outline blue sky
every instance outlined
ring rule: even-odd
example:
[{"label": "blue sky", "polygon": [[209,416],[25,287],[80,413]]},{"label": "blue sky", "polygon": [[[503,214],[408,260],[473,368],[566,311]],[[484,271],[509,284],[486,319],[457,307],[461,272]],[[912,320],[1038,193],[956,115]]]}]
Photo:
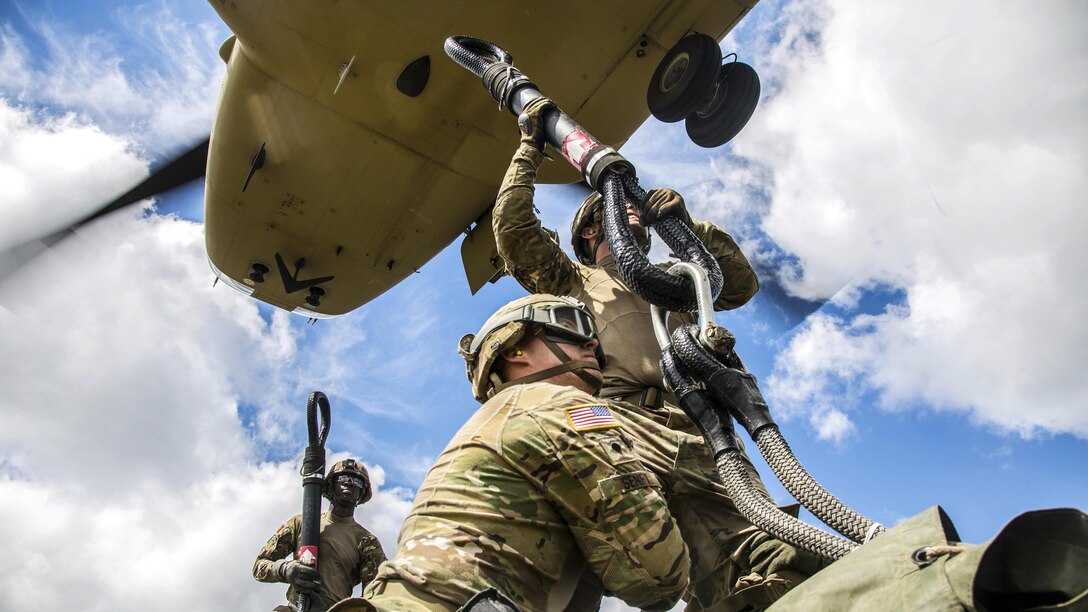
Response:
[{"label": "blue sky", "polygon": [[[648,121],[622,150],[637,165],[643,187],[672,186],[684,194],[694,217],[714,220],[740,240],[768,288],[750,304],[717,319],[737,335],[739,352],[757,376],[794,451],[819,481],[858,511],[889,525],[939,502],[968,541],[984,541],[1020,510],[1058,506],[1088,508],[1088,384],[1079,369],[1088,359],[1085,229],[1088,156],[1088,46],[1080,30],[1088,9],[1076,2],[1049,2],[1044,10],[1012,3],[761,2],[723,45],[759,70],[765,94],[749,126],[727,147],[708,151],[689,144],[681,126]],[[329,394],[334,412],[329,447],[337,457],[352,453],[371,466],[378,493],[358,514],[391,554],[412,495],[435,456],[474,408],[455,341],[522,290],[508,277],[470,297],[455,243],[400,285],[353,314],[312,325],[213,284],[201,236],[202,190],[197,186],[157,202],[154,209],[104,218],[0,283],[0,356],[0,536],[18,551],[0,562],[0,608],[91,609],[270,609],[283,590],[251,581],[249,565],[268,535],[300,506],[297,464],[305,438],[303,409],[310,390]],[[0,2],[0,247],[56,226],[137,183],[154,163],[207,135],[222,74],[217,48],[228,32],[207,3]],[[564,237],[579,196],[555,186],[538,192],[542,219]],[[825,305],[798,325],[766,296],[777,290]],[[788,497],[765,467],[767,485],[782,502]]]}]

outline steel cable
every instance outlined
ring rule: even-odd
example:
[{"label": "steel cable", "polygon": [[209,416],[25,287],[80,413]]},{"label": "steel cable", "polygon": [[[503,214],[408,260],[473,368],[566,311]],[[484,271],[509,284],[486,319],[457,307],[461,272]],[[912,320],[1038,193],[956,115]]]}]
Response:
[{"label": "steel cable", "polygon": [[882,526],[858,513],[849,507],[819,484],[797,459],[777,426],[773,425],[764,427],[757,431],[753,438],[767,462],[781,482],[798,501],[815,516],[835,530],[856,542],[863,543],[884,530]]},{"label": "steel cable", "polygon": [[783,512],[759,494],[749,478],[745,464],[738,451],[729,451],[717,458],[718,471],[722,481],[741,514],[756,526],[784,541],[804,549],[829,560],[836,560],[855,549],[858,544],[817,529]]},{"label": "steel cable", "polygon": [[[816,517],[835,530],[856,542],[863,543],[884,530],[882,526],[853,510],[819,484],[801,464],[775,424],[769,423],[749,433],[778,479],[797,500]],[[680,363],[687,367],[699,380],[709,380],[718,372],[726,368],[699,343],[693,334],[694,325],[678,327],[673,333],[671,347]],[[734,414],[742,424],[746,419]]]},{"label": "steel cable", "polygon": [[444,42],[444,49],[447,55],[457,63],[477,76],[482,76],[484,71],[492,64],[498,62],[509,64],[513,63],[513,57],[502,48],[488,41],[468,36],[451,36]]},{"label": "steel cable", "polygon": [[[604,188],[603,226],[610,250],[625,284],[649,303],[675,312],[691,312],[697,309],[694,282],[688,277],[671,275],[651,263],[642,248],[638,245],[630,228],[626,207],[628,194],[637,205],[645,195],[633,176],[612,173],[605,178]],[[717,297],[723,287],[723,277],[718,263],[694,233],[679,219],[665,216],[650,225],[679,258],[703,267],[710,281],[710,291],[713,298]]]},{"label": "steel cable", "polygon": [[[624,282],[636,293],[652,304],[675,311],[693,312],[696,308],[693,280],[671,275],[651,263],[636,242],[629,226],[626,211],[628,195],[637,207],[641,205],[646,193],[639,185],[631,165],[619,157],[609,168],[624,168],[629,170],[623,174],[606,170],[601,176],[590,166],[579,168],[592,186],[601,190],[605,197],[604,224],[606,238]],[[513,67],[513,57],[501,47],[488,41],[468,36],[451,36],[445,41],[444,50],[451,59],[483,80],[485,87],[501,106],[516,114],[526,101],[523,95],[515,100],[512,96],[516,90],[534,92],[526,95],[541,95],[529,79]],[[689,227],[675,217],[664,217],[650,225],[681,260],[699,265],[708,273],[712,297],[716,299],[724,284],[719,264]],[[549,142],[558,148],[562,145],[553,125],[548,135]],[[598,176],[603,179],[603,184],[596,181]]]},{"label": "steel cable", "polygon": [[[676,312],[695,312],[699,305],[694,280],[685,276],[672,275],[650,263],[643,249],[637,243],[630,227],[626,209],[628,198],[640,207],[646,193],[639,185],[632,166],[627,165],[627,172],[605,171],[602,182],[596,183],[604,195],[603,224],[607,242],[622,278],[629,288],[651,304]],[[719,457],[719,472],[738,508],[755,524],[786,541],[829,559],[837,559],[857,545],[818,530],[782,512],[752,484],[748,471],[737,452],[729,451]],[[447,39],[444,50],[455,62],[483,79],[485,87],[504,108],[517,113],[510,97],[514,90],[532,83],[512,67],[513,57],[500,47],[487,41],[467,36],[455,36]],[[716,299],[722,289],[724,281],[718,262],[688,226],[675,217],[664,217],[649,225],[679,258],[704,268],[709,281],[711,300]],[[691,393],[699,387],[685,374],[676,374],[684,368],[666,350],[661,361],[671,364],[670,386]],[[581,168],[588,181],[593,173]],[[554,135],[549,133],[549,142],[556,146]],[[730,423],[728,437],[734,436]]]},{"label": "steel cable", "polygon": [[852,542],[814,528],[785,513],[759,488],[755,486],[749,464],[742,458],[728,411],[721,409],[705,390],[699,388],[691,374],[678,359],[673,346],[663,348],[661,364],[665,379],[677,395],[681,406],[703,434],[714,456],[719,475],[728,495],[742,515],[754,525],[779,539],[830,560],[837,559],[858,546]]}]

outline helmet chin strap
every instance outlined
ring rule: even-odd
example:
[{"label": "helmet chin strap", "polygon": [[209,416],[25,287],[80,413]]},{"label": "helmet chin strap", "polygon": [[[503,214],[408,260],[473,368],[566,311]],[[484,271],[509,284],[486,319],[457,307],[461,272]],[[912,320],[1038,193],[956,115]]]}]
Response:
[{"label": "helmet chin strap", "polygon": [[593,245],[593,251],[592,249],[593,256],[592,258],[595,262],[599,260],[598,254],[599,248],[602,244],[607,245],[607,241],[603,228],[596,233],[596,240]]},{"label": "helmet chin strap", "polygon": [[600,245],[606,241],[603,229],[595,232],[592,237],[587,237],[583,234],[581,239],[585,241],[589,254],[589,259],[591,264],[597,261],[598,257],[597,255]]},{"label": "helmet chin strap", "polygon": [[601,364],[597,361],[573,360],[554,343],[543,336],[543,328],[538,328],[534,333],[561,362],[560,364],[523,377],[500,383],[495,385],[496,393],[515,384],[524,384],[543,380],[564,372],[572,372],[589,385],[594,395],[600,390],[603,381],[589,374],[585,369],[601,370]]}]

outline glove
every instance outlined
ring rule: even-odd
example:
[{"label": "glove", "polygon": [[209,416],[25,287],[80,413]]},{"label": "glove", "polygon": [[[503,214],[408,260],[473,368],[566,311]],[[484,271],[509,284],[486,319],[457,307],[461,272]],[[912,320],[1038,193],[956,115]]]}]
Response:
[{"label": "glove", "polygon": [[544,150],[545,142],[544,119],[548,111],[556,108],[555,102],[545,97],[539,97],[529,102],[518,117],[518,122],[521,133],[521,143],[530,145],[541,151]]},{"label": "glove", "polygon": [[650,190],[641,203],[640,225],[647,227],[659,220],[670,216],[677,218],[690,228],[692,224],[692,220],[687,210],[682,196],[671,189],[663,188]]},{"label": "glove", "polygon": [[317,569],[312,566],[302,563],[296,560],[281,560],[277,572],[281,581],[292,585],[300,591],[307,592],[312,592],[317,590],[320,585],[319,575]]}]

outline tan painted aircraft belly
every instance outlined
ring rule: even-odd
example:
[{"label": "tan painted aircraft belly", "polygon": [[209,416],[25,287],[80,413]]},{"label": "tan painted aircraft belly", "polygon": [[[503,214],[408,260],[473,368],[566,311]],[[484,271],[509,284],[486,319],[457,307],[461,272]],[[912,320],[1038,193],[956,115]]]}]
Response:
[{"label": "tan painted aircraft belly", "polygon": [[[375,2],[212,0],[211,4],[238,37],[221,51],[229,64],[211,137],[206,190],[206,240],[210,263],[223,280],[269,304],[317,317],[344,314],[376,297],[419,268],[487,212],[517,141],[516,124],[508,112],[499,111],[476,77],[447,58],[441,47],[449,35],[466,34],[493,41],[514,55],[516,64],[564,109],[602,141],[618,148],[649,115],[645,99],[646,84],[666,50],[690,30],[721,37],[751,8],[732,1],[552,2],[537,6],[516,2]],[[409,64],[426,55],[430,62],[430,75],[420,95],[411,98],[397,89],[397,79]],[[546,164],[540,179],[550,182],[576,182],[580,176],[562,161]],[[254,159],[263,143],[266,157],[242,191]],[[269,268],[261,283],[249,279],[255,263]],[[313,286],[319,287],[318,306],[306,303]]]}]

